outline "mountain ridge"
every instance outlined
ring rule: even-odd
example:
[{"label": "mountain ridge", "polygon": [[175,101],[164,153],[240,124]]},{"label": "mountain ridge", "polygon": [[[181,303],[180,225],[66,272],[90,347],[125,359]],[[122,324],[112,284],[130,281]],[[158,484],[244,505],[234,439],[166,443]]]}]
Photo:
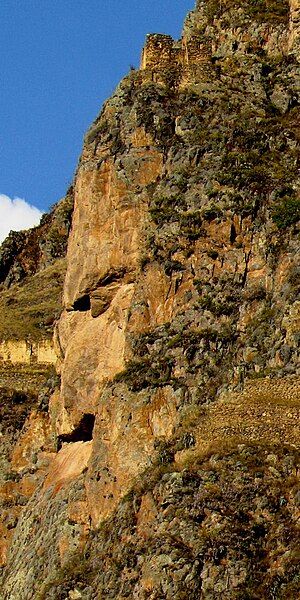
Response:
[{"label": "mountain ridge", "polygon": [[296,599],[299,588],[299,308],[299,93],[299,1],[198,1],[186,20],[181,40],[175,42],[168,36],[148,35],[142,57],[141,68],[125,77],[88,131],[74,182],[74,212],[68,242],[62,311],[53,332],[59,378],[52,378],[15,438],[7,478],[1,489],[7,505],[3,521],[7,565],[3,572],[3,600],[116,598],[161,599]]}]

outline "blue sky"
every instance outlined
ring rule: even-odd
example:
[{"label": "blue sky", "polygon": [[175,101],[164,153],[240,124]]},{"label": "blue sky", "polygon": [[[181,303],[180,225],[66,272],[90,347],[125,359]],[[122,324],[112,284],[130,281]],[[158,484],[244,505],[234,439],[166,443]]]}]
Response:
[{"label": "blue sky", "polygon": [[83,136],[87,129],[98,113],[104,100],[110,95],[122,77],[129,71],[130,65],[138,66],[145,35],[150,32],[168,33],[179,38],[185,14],[194,7],[195,0],[0,0],[1,39],[0,44],[0,222],[4,218],[1,212],[1,196],[24,198],[29,203],[43,211],[62,197],[71,181],[81,149]]}]

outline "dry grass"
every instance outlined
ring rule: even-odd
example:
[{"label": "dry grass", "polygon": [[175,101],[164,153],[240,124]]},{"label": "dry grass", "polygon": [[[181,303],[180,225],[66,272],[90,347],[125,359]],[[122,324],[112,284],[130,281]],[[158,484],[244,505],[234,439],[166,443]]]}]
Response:
[{"label": "dry grass", "polygon": [[27,277],[21,284],[17,284],[13,286],[8,290],[2,290],[0,297],[0,340],[13,339],[19,340],[22,339],[38,340],[52,337],[53,326],[54,321],[59,315],[61,311],[61,301],[62,289],[66,268],[66,263],[65,259],[58,259],[55,263],[47,268],[31,277]]},{"label": "dry grass", "polygon": [[10,365],[6,363],[5,365],[0,363],[0,389],[3,388],[11,389],[28,393],[37,393],[46,380],[53,374],[53,367],[48,365],[41,365],[37,364],[27,365]]},{"label": "dry grass", "polygon": [[220,16],[225,11],[234,8],[238,8],[242,6],[247,13],[253,18],[254,18],[260,22],[262,21],[280,23],[287,23],[289,12],[289,4],[288,0],[209,0],[207,1],[205,9],[208,17],[212,20],[216,16]]},{"label": "dry grass", "polygon": [[289,407],[298,407],[300,404],[300,390],[299,386],[300,378],[296,375],[292,375],[284,378],[272,379],[265,378],[246,382],[244,392],[238,396],[241,400],[245,399],[252,403],[257,403],[261,405],[275,405]]}]

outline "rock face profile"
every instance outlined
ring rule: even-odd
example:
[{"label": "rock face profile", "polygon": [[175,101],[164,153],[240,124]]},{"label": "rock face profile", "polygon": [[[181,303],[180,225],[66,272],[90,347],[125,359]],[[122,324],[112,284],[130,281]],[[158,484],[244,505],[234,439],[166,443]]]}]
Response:
[{"label": "rock face profile", "polygon": [[[49,241],[42,243],[44,233],[11,234],[0,255],[4,272],[0,301],[9,303],[9,286],[20,286],[15,309],[20,314],[22,293],[61,262],[67,249],[62,306],[45,326],[52,335],[57,371],[45,374],[24,390],[18,382],[24,364],[15,369],[7,353],[2,358],[17,384],[3,387],[3,459],[0,490],[3,506],[1,551],[3,600],[114,599],[165,600],[283,600],[299,598],[299,521],[300,303],[299,292],[300,150],[300,4],[298,0],[199,0],[185,22],[181,39],[176,42],[168,35],[148,34],[139,67],[123,79],[87,133],[72,191],[72,228],[64,228],[63,246],[55,262]],[[33,268],[25,251],[31,235],[40,256]],[[27,342],[35,338],[26,331],[14,338]]]}]

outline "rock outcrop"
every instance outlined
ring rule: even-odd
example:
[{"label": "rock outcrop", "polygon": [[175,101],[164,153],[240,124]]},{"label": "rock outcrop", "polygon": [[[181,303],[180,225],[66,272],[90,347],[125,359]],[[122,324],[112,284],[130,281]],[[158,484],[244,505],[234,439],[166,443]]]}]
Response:
[{"label": "rock outcrop", "polygon": [[57,357],[53,342],[53,324],[59,317],[62,310],[62,291],[66,268],[65,255],[73,208],[72,188],[65,198],[53,208],[49,214],[43,216],[40,225],[27,231],[11,232],[0,248],[0,388],[1,410],[0,442],[1,448],[0,479],[0,529],[1,533],[0,550],[0,567],[6,564],[7,552],[19,515],[43,477],[56,448],[48,412],[48,400],[59,383],[59,379],[54,370]]},{"label": "rock outcrop", "polygon": [[299,289],[299,230],[300,208],[299,163],[299,1],[199,1],[186,20],[181,41],[152,33],[147,37],[140,70],[131,72],[120,84],[88,132],[74,183],[74,213],[68,245],[63,311],[54,334],[61,388],[49,389],[42,423],[37,411],[21,433],[10,459],[22,482],[31,461],[27,440],[30,435],[36,438],[37,486],[17,520],[3,577],[3,600],[76,598],[197,599],[296,598],[299,590],[299,427],[299,338],[300,312]]},{"label": "rock outcrop", "polygon": [[73,206],[73,190],[71,187],[65,197],[55,205],[49,213],[43,215],[39,226],[26,231],[14,232],[12,231],[2,244],[0,250],[0,284],[2,289],[8,288],[14,284],[20,282],[28,276],[31,276],[54,263],[57,259],[65,257],[68,238],[72,218]]}]

